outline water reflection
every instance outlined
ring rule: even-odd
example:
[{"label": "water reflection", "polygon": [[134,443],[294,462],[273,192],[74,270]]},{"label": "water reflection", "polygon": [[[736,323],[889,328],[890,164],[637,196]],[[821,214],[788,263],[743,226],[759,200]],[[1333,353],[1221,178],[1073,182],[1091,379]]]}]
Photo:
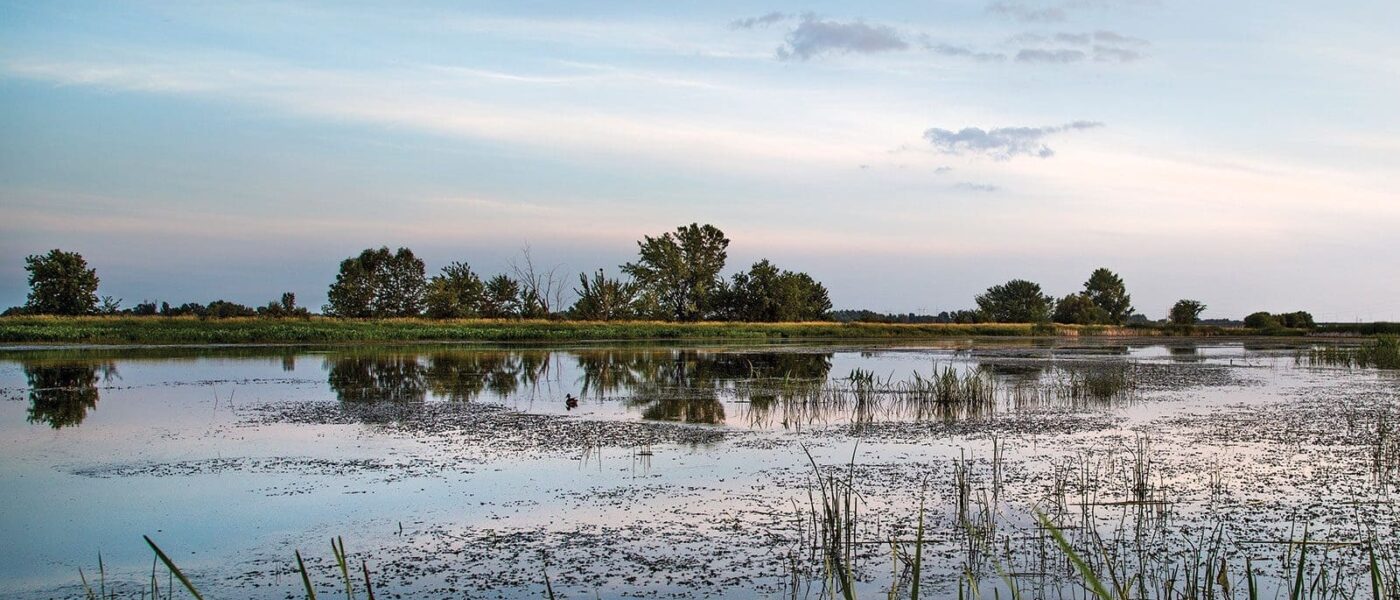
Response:
[{"label": "water reflection", "polygon": [[28,383],[30,407],[26,418],[29,423],[46,424],[55,429],[78,426],[86,418],[88,410],[94,410],[99,399],[98,383],[118,377],[115,364],[110,362],[21,362]]},{"label": "water reflection", "polygon": [[726,414],[722,396],[736,396],[738,400],[765,406],[778,398],[767,386],[738,386],[737,382],[786,381],[825,381],[831,367],[832,353],[767,352],[763,353],[714,352],[694,350],[613,350],[577,354],[581,374],[582,393],[599,398],[625,393],[623,400],[627,406],[641,410],[643,418],[697,424],[719,424],[725,422]]},{"label": "water reflection", "polygon": [[545,351],[505,352],[458,352],[445,351],[428,354],[388,354],[330,356],[326,360],[329,386],[340,401],[353,403],[374,402],[423,402],[430,391],[436,397],[450,401],[469,402],[488,392],[500,397],[507,397],[525,388],[533,388],[550,373],[551,352]]}]

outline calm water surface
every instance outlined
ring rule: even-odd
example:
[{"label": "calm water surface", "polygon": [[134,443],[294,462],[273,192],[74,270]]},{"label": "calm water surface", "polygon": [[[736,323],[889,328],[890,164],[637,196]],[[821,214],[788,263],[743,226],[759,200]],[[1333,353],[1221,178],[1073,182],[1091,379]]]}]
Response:
[{"label": "calm water surface", "polygon": [[[928,502],[935,554],[931,585],[948,594],[969,562],[988,561],[961,551],[954,463],[968,459],[976,490],[991,491],[992,535],[1008,550],[1026,541],[1033,508],[1108,524],[1128,513],[1114,502],[1134,498],[1126,465],[1149,462],[1150,503],[1135,503],[1136,521],[1175,535],[1226,523],[1239,538],[1281,536],[1303,521],[1351,540],[1368,527],[1388,536],[1393,522],[1386,467],[1368,459],[1374,430],[1397,400],[1396,378],[1375,371],[1313,367],[1298,361],[1300,347],[1273,343],[1098,343],[1077,345],[960,341],[927,346],[807,345],[719,347],[503,347],[11,349],[0,353],[0,559],[0,588],[8,598],[79,597],[78,568],[92,577],[100,551],[111,583],[134,595],[148,578],[152,557],[141,536],[151,534],[204,589],[225,597],[282,598],[299,589],[288,568],[293,548],[311,556],[328,594],[334,589],[326,540],[340,534],[388,587],[434,597],[541,597],[546,570],[561,596],[788,596],[794,558],[808,555],[801,514],[809,508],[810,454],[821,465],[858,464],[869,517],[861,534],[872,544],[859,584],[875,595],[897,581],[880,541],[907,535],[921,496]],[[973,408],[942,409],[899,392],[943,373],[990,383],[995,400]],[[1368,502],[1365,515],[1327,508]],[[1259,547],[1264,565],[1279,549]]]}]

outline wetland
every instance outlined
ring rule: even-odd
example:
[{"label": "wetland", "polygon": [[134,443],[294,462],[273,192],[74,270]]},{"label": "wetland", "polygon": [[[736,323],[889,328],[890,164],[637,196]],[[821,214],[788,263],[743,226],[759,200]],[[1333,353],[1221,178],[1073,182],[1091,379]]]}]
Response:
[{"label": "wetland", "polygon": [[103,589],[123,599],[149,594],[153,557],[142,535],[155,539],[207,597],[304,598],[297,550],[319,595],[346,593],[329,539],[341,537],[351,563],[365,566],[380,597],[468,598],[761,597],[906,597],[917,584],[925,597],[982,596],[1085,597],[1085,581],[1054,538],[1060,535],[1099,574],[1134,598],[1231,597],[1252,586],[1268,597],[1369,597],[1377,581],[1392,594],[1400,546],[1393,492],[1400,467],[1400,376],[1345,342],[1287,339],[1022,339],[820,343],[297,346],[119,347],[12,347],[0,353],[0,539],[0,589],[17,598],[83,598],[101,563]]}]

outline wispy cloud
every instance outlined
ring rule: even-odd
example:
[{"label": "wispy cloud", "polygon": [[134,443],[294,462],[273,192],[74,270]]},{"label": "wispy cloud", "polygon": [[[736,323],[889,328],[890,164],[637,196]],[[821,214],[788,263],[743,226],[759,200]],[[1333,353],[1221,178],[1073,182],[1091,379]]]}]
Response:
[{"label": "wispy cloud", "polygon": [[998,62],[1006,60],[1006,56],[1001,53],[980,51],[967,46],[933,42],[927,35],[920,35],[920,42],[924,49],[942,56],[965,58],[981,62]]},{"label": "wispy cloud", "polygon": [[734,29],[752,29],[762,27],[767,27],[772,25],[792,18],[794,16],[784,13],[775,11],[760,16],[737,19],[730,22],[730,27]]},{"label": "wispy cloud", "polygon": [[1022,0],[997,0],[987,5],[987,11],[1023,22],[1058,22],[1066,19],[1066,10],[1059,6],[1032,6]]},{"label": "wispy cloud", "polygon": [[984,193],[990,193],[999,191],[1001,187],[991,184],[972,182],[958,182],[955,187],[969,191]]},{"label": "wispy cloud", "polygon": [[786,35],[785,44],[776,49],[776,57],[781,60],[806,60],[825,54],[847,54],[852,53],[869,54],[905,50],[910,47],[898,31],[888,25],[873,25],[860,21],[843,22],[821,19],[809,14],[804,16],[798,26]]},{"label": "wispy cloud", "polygon": [[1018,155],[1048,158],[1054,155],[1054,151],[1043,141],[1049,136],[1060,133],[1102,127],[1103,123],[1088,121],[1075,121],[1064,125],[1037,127],[1003,127],[986,130],[976,127],[969,127],[956,131],[938,128],[931,128],[925,131],[923,136],[939,151],[948,154],[966,154],[986,156],[998,160],[1008,160]]},{"label": "wispy cloud", "polygon": [[1024,63],[1067,63],[1078,62],[1087,58],[1087,54],[1083,51],[1071,49],[1023,49],[1017,52],[1016,61]]}]

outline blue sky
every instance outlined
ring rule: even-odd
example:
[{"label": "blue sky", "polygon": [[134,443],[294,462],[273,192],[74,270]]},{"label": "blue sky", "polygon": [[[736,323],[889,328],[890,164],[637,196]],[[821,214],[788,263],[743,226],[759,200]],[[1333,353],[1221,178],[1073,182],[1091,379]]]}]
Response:
[{"label": "blue sky", "polygon": [[1200,298],[1212,317],[1307,308],[1323,320],[1400,319],[1400,42],[1393,39],[1400,3],[1186,2],[1136,0],[972,0],[959,2],[807,3],[392,3],[0,3],[0,305],[24,302],[23,256],[56,247],[82,252],[104,280],[101,292],[126,300],[267,302],[286,290],[319,307],[340,259],[371,245],[410,246],[435,269],[461,259],[483,273],[501,272],[526,244],[537,261],[570,273],[616,267],[634,256],[636,239],[694,221],[714,223],[730,235],[730,271],[765,257],[826,282],[837,307],[920,312],[964,308],[986,287],[1016,277],[1036,280],[1055,296],[1075,291],[1098,265],[1123,274],[1140,312],[1159,318],[1178,297]]}]

